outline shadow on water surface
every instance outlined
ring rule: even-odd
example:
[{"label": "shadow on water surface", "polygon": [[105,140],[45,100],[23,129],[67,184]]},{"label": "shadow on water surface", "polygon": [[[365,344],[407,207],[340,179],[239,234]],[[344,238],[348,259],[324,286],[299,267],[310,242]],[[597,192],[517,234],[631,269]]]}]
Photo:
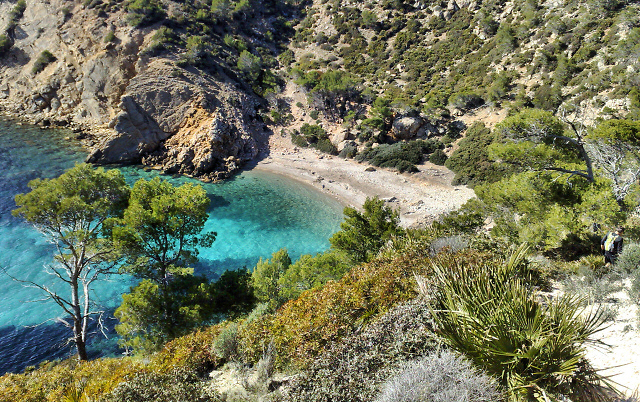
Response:
[{"label": "shadow on water surface", "polygon": [[251,270],[256,264],[256,257],[251,257],[249,258],[226,258],[215,260],[201,260],[193,266],[196,274],[205,275],[210,280],[215,281],[226,271],[233,271],[241,269],[247,269]]},{"label": "shadow on water surface", "polygon": [[207,208],[207,212],[210,212],[217,208],[221,208],[230,206],[231,202],[226,199],[225,197],[208,193],[210,194],[207,194],[211,202],[208,209]]},{"label": "shadow on water surface", "polygon": [[[45,323],[40,325],[24,327],[10,326],[0,327],[0,356],[4,356],[0,361],[0,375],[8,372],[15,373],[22,372],[25,368],[39,364],[45,359],[49,361],[71,357],[75,352],[73,344],[68,342],[71,333],[70,329],[59,323]],[[120,354],[123,350],[118,347],[114,326],[116,320],[112,319],[105,322],[105,328],[108,339],[104,338],[100,333],[95,322],[90,325],[89,332],[95,334],[89,339],[88,348],[89,359]],[[113,316],[113,309],[108,315]]]}]

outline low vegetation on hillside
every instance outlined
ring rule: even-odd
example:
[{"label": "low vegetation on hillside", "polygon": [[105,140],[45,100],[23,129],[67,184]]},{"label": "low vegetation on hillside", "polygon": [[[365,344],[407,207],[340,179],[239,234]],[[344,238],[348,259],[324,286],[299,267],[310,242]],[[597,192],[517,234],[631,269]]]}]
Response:
[{"label": "low vegetation on hillside", "polygon": [[[93,247],[106,247],[127,260],[122,269],[142,279],[117,311],[123,345],[133,349],[134,356],[83,361],[74,358],[51,362],[0,378],[0,401],[218,401],[232,398],[212,385],[208,373],[239,366],[248,400],[317,401],[423,400],[438,397],[448,401],[468,390],[479,401],[615,401],[619,395],[586,358],[585,350],[604,323],[616,314],[597,306],[627,279],[631,301],[640,304],[640,216],[640,84],[637,80],[640,15],[637,3],[591,0],[586,2],[490,1],[444,7],[419,1],[387,0],[356,5],[339,1],[186,1],[177,13],[164,10],[156,0],[105,3],[98,0],[84,5],[107,12],[118,7],[127,11],[132,28],[156,28],[147,56],[169,55],[177,60],[175,74],[185,67],[239,78],[253,92],[270,100],[273,110],[266,118],[276,123],[289,122],[288,112],[272,94],[288,79],[303,88],[313,124],[306,123],[290,136],[295,144],[411,173],[426,157],[455,171],[455,183],[473,186],[478,197],[423,229],[400,229],[397,214],[378,199],[368,199],[361,210],[346,208],[342,229],[330,238],[331,250],[293,262],[284,248],[250,269],[230,271],[214,284],[192,275],[198,246],[212,244],[214,233],[200,235],[207,199],[199,188],[168,188],[163,181],[143,182],[126,191],[128,203],[104,216],[104,229],[63,234],[58,241],[81,240]],[[102,200],[87,186],[74,195],[68,185],[38,195],[53,204],[73,207],[74,216],[93,211],[78,204]],[[480,123],[461,128],[454,117],[482,105],[509,108],[509,117],[492,128]],[[624,251],[613,268],[603,266],[599,239],[618,225],[627,227]],[[323,126],[340,124],[354,138],[339,151]],[[544,295],[553,281],[561,283],[566,295],[554,298]],[[20,207],[43,208],[38,199],[19,203]],[[10,45],[10,35],[0,36],[0,51]],[[69,264],[72,252],[60,254],[57,261]],[[56,194],[73,200],[57,204]]]},{"label": "low vegetation on hillside", "polygon": [[[425,230],[401,230],[397,225],[397,214],[377,199],[370,199],[362,212],[346,208],[344,225],[331,239],[332,249],[293,263],[284,249],[259,262],[247,276],[252,294],[237,292],[235,302],[245,302],[246,310],[228,310],[227,318],[212,326],[203,321],[200,330],[176,338],[154,352],[149,348],[135,348],[135,356],[84,361],[71,360],[46,362],[21,374],[7,374],[0,379],[0,400],[21,401],[87,400],[98,401],[216,401],[228,398],[207,379],[209,371],[229,367],[252,367],[257,374],[245,377],[245,391],[253,398],[290,401],[365,401],[436,394],[454,395],[466,388],[480,400],[526,401],[567,398],[576,401],[615,400],[617,394],[585,358],[585,348],[608,317],[602,308],[585,312],[585,296],[569,295],[543,304],[539,294],[554,276],[574,277],[570,263],[548,260],[551,266],[534,262],[531,248],[510,243],[508,238],[477,233],[478,222],[461,211],[449,215]],[[621,257],[618,271],[637,279],[639,268],[630,263],[638,248],[630,245]],[[297,374],[284,382],[273,375],[284,372]],[[420,382],[420,388],[404,388],[398,384]],[[461,357],[454,357],[443,349],[456,351]],[[449,380],[459,385],[450,389]],[[243,277],[230,278],[236,284]],[[490,327],[492,336],[483,336]]]},{"label": "low vegetation on hillside", "polygon": [[[310,135],[294,130],[291,138],[297,146],[313,146],[326,152],[408,172],[417,171],[416,165],[426,160],[460,171],[467,168],[464,178],[460,172],[455,183],[475,185],[474,175],[482,175],[484,180],[496,180],[512,171],[513,167],[491,164],[484,148],[495,138],[479,127],[465,127],[456,117],[480,107],[505,108],[513,115],[528,108],[551,112],[576,125],[585,124],[592,128],[609,119],[637,120],[640,109],[640,88],[635,73],[640,66],[633,56],[638,50],[633,39],[638,35],[638,5],[633,3],[572,2],[518,1],[450,2],[446,5],[419,1],[366,1],[359,5],[337,1],[305,2],[288,49],[279,55],[279,73],[284,81],[292,80],[304,90],[306,101],[297,105],[317,123],[303,126],[305,132],[311,127],[322,135]],[[291,105],[270,101],[273,114],[284,118],[270,121],[286,127],[291,123]],[[447,163],[452,151],[451,144],[460,138],[464,134],[463,144],[480,143],[478,149],[468,149],[466,156],[459,152]],[[329,127],[347,132],[331,144],[324,134]],[[470,162],[461,160],[472,158],[481,173],[474,173]],[[433,144],[420,147],[415,140],[423,143],[428,137]]]}]

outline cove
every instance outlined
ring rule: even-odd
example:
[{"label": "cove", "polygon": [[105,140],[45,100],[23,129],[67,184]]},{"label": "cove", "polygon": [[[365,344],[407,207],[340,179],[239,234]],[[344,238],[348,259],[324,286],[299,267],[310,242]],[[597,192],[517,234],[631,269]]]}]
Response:
[{"label": "cove", "polygon": [[[342,219],[342,208],[338,202],[323,195],[312,188],[284,177],[263,172],[247,171],[226,182],[213,184],[201,183],[212,200],[205,229],[219,233],[212,247],[200,250],[200,261],[195,268],[196,273],[215,279],[227,269],[252,268],[260,258],[269,258],[272,253],[286,246],[293,260],[304,254],[315,254],[329,248],[328,238],[337,230]],[[60,285],[42,268],[51,263],[54,248],[36,231],[22,220],[11,215],[16,194],[29,191],[27,184],[31,179],[55,177],[85,158],[85,154],[78,144],[67,138],[72,134],[68,131],[18,125],[14,122],[0,120],[0,268],[15,277],[40,283]],[[60,308],[51,301],[35,302],[43,296],[39,290],[26,287],[12,280],[0,270],[0,373],[21,371],[26,367],[48,360],[70,356],[73,347],[65,342],[70,334],[69,330],[54,320],[62,314]],[[92,357],[119,353],[113,329],[115,322],[112,311],[121,303],[121,295],[135,284],[131,278],[117,275],[96,285],[92,298],[105,312],[105,323],[109,339],[95,335],[88,348]],[[122,171],[130,184],[141,178],[150,179],[160,174],[138,167],[123,167]],[[183,177],[160,176],[177,185],[195,180]],[[59,286],[60,293],[66,291],[65,286]]]}]

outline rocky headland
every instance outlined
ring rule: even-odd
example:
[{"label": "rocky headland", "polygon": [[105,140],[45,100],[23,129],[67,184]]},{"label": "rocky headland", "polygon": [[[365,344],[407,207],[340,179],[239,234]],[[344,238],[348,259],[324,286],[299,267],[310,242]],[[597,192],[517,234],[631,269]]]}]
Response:
[{"label": "rocky headland", "polygon": [[[244,89],[220,69],[216,75],[202,73],[196,69],[176,69],[176,58],[153,57],[147,50],[157,27],[137,28],[126,23],[126,12],[122,10],[106,13],[75,3],[55,0],[50,2],[29,1],[22,17],[13,32],[13,45],[0,60],[0,107],[5,114],[45,126],[65,126],[73,128],[89,149],[88,161],[96,163],[143,163],[167,172],[191,175],[207,180],[218,180],[226,177],[258,154],[260,139],[265,127],[256,116],[262,100]],[[0,26],[6,26],[14,4],[6,2],[0,4]],[[44,51],[54,57],[38,72],[35,66]]]},{"label": "rocky headland", "polygon": [[[290,137],[272,134],[298,128],[304,123],[315,123],[300,105],[307,102],[308,91],[289,80],[283,92],[269,98],[271,103],[284,104],[293,112],[294,121],[282,125],[263,118],[269,104],[221,62],[208,69],[182,65],[176,53],[157,52],[157,33],[161,23],[140,28],[127,23],[128,12],[122,8],[110,8],[107,13],[104,7],[54,0],[50,2],[29,1],[11,33],[12,46],[0,57],[0,108],[4,114],[44,126],[70,127],[89,150],[87,161],[98,164],[119,164],[140,163],[170,174],[183,174],[209,181],[225,179],[261,154],[259,167],[305,181],[335,196],[348,205],[361,205],[368,196],[380,196],[402,211],[404,225],[422,224],[441,213],[456,208],[473,195],[471,189],[450,187],[451,175],[434,165],[417,177],[396,174],[386,169],[372,169],[362,176],[365,167],[351,159],[347,161],[292,146]],[[419,113],[397,113],[388,134],[396,141],[441,136],[447,132],[447,125],[464,123],[448,120],[438,121]],[[338,150],[355,143],[354,127],[346,128],[327,119],[322,123]],[[0,26],[8,26],[15,3],[0,3]],[[166,2],[167,11],[174,16],[183,13],[177,3]],[[46,53],[52,56],[44,64],[40,58]],[[400,189],[405,189],[406,196],[394,197]]]}]

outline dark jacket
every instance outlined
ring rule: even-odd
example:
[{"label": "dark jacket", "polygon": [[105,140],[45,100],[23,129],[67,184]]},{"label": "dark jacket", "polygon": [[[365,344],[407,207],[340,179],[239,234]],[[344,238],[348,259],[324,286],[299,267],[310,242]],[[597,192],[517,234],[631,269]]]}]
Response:
[{"label": "dark jacket", "polygon": [[[622,236],[612,232],[610,232],[602,238],[601,243],[601,244],[604,249],[605,253],[609,253],[613,255],[617,255],[621,253],[622,251],[623,244],[623,240]],[[613,247],[609,250],[608,250],[604,247],[606,242],[609,237],[610,236],[615,236],[615,239],[613,241]]]}]

